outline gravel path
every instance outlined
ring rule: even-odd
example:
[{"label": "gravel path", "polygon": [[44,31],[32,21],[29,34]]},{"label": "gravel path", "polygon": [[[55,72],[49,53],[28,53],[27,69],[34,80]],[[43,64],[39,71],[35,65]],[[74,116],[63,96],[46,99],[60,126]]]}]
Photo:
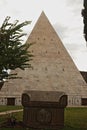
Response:
[{"label": "gravel path", "polygon": [[18,109],[20,110],[11,110],[3,112],[0,112],[0,115],[4,115],[12,113],[19,112],[23,111],[23,109]]}]

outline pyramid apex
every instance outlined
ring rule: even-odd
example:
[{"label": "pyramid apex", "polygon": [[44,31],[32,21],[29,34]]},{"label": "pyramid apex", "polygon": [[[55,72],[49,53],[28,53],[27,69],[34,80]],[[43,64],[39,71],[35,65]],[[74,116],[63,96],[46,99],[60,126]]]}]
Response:
[{"label": "pyramid apex", "polygon": [[40,13],[45,15],[45,12],[43,11]]},{"label": "pyramid apex", "polygon": [[46,18],[46,15],[44,11],[42,11],[40,16],[45,16]]}]

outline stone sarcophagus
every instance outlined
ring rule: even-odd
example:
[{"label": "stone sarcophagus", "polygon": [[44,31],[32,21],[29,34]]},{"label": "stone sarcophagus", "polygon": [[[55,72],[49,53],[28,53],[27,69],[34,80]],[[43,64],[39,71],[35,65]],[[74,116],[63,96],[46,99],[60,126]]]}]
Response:
[{"label": "stone sarcophagus", "polygon": [[25,91],[22,95],[22,104],[24,108],[23,109],[23,121],[26,127],[39,128],[47,128],[54,129],[63,128],[64,124],[64,108],[66,107],[67,103],[67,96],[66,94],[62,92],[50,91]]}]

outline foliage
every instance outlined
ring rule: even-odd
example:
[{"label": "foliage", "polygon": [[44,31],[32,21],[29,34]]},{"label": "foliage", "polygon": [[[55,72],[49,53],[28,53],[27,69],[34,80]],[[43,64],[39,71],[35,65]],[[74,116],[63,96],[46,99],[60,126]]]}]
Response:
[{"label": "foliage", "polygon": [[87,43],[87,0],[84,0],[84,9],[82,11],[83,20],[84,24],[84,36]]},{"label": "foliage", "polygon": [[31,47],[31,43],[29,44],[23,44],[23,40],[21,38],[27,34],[23,33],[22,27],[27,25],[30,24],[30,21],[26,21],[22,23],[18,23],[20,22],[17,20],[13,23],[9,22],[10,18],[10,17],[7,16],[4,21],[0,29],[0,80],[3,81],[3,79],[7,78],[8,76],[12,76],[14,75],[10,75],[7,70],[12,69],[10,70],[15,70],[17,68],[24,69],[28,67],[31,67],[31,63],[30,65],[29,62],[31,59],[32,55],[30,51],[29,50],[30,45]]}]

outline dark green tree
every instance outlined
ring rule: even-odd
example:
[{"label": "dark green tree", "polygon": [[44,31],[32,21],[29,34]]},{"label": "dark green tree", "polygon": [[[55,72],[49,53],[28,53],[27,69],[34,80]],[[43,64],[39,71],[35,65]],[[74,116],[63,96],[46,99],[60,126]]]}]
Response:
[{"label": "dark green tree", "polygon": [[84,36],[87,43],[87,0],[84,0],[84,4],[82,5],[84,5],[84,9],[82,11],[83,20],[84,26]]},{"label": "dark green tree", "polygon": [[27,25],[30,24],[30,21],[26,21],[22,23],[18,23],[20,22],[17,20],[13,22],[14,23],[9,22],[10,17],[7,16],[2,25],[0,29],[0,81],[2,81],[10,76],[10,79],[12,75],[12,78],[14,74],[9,74],[8,72],[9,68],[11,70],[15,70],[17,68],[24,69],[30,67],[31,67],[31,65],[29,61],[31,60],[33,55],[31,53],[29,50],[29,47],[33,44],[29,43],[31,44],[23,44],[23,42],[22,37],[26,35],[27,34],[23,33],[22,27]]}]

